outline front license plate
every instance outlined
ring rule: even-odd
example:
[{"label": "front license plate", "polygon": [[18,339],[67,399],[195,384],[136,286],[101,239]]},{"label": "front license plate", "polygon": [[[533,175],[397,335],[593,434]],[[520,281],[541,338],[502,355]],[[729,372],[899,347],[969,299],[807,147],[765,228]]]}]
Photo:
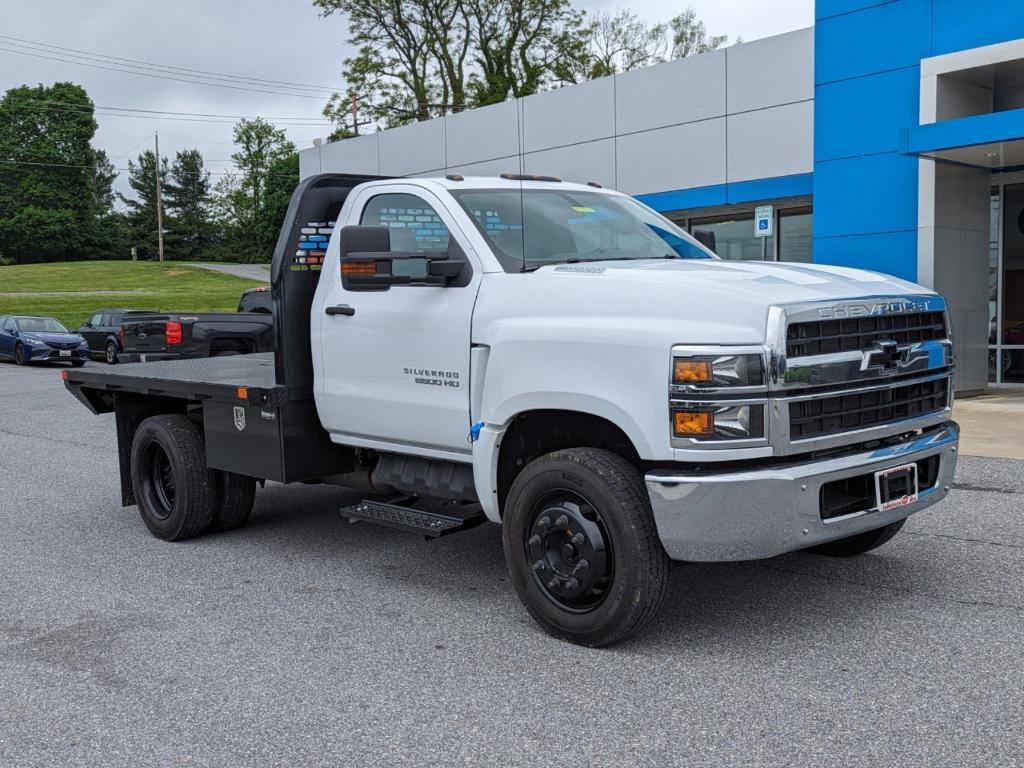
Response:
[{"label": "front license plate", "polygon": [[912,504],[918,500],[918,488],[917,465],[912,463],[886,469],[875,473],[875,483],[877,503],[876,507],[880,512]]},{"label": "front license plate", "polygon": [[59,352],[59,356],[62,357],[71,357],[72,354],[71,350],[60,350]]}]

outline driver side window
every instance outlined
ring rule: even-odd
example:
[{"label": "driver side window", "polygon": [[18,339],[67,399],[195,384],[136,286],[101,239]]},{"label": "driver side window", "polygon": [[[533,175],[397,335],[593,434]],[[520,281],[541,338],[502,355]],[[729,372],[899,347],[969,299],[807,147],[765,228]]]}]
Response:
[{"label": "driver side window", "polygon": [[416,195],[401,193],[380,194],[370,199],[364,208],[360,222],[364,225],[386,225],[390,233],[390,246],[392,251],[447,251],[450,238],[449,230],[433,207]]},{"label": "driver side window", "polygon": [[3,319],[2,325],[0,325],[0,330],[1,330],[7,333],[13,333],[15,330],[15,326],[14,321],[12,317],[7,317]]}]

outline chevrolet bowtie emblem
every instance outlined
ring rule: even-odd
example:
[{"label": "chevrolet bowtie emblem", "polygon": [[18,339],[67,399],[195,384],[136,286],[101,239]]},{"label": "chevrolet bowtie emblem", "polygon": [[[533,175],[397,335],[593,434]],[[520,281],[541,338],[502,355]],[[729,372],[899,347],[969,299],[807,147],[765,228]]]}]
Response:
[{"label": "chevrolet bowtie emblem", "polygon": [[898,346],[897,342],[890,340],[874,342],[874,349],[865,353],[865,367],[875,366],[879,366],[884,370],[888,371],[896,369],[902,356]]}]

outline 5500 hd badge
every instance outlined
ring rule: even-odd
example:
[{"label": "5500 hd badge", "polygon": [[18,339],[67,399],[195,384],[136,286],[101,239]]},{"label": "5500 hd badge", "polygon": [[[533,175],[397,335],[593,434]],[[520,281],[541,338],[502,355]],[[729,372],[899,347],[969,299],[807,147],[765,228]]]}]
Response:
[{"label": "5500 hd badge", "polygon": [[412,368],[403,368],[404,375],[412,377],[415,384],[450,387],[458,388],[460,385],[458,372],[432,369]]}]

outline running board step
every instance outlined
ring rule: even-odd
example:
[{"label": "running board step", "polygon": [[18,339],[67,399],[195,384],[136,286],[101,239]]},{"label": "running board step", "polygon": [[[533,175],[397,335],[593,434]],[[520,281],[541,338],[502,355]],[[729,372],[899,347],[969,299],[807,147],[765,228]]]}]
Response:
[{"label": "running board step", "polygon": [[381,502],[365,500],[357,504],[339,509],[340,514],[354,522],[359,520],[422,535],[428,538],[435,538],[475,527],[487,520],[479,507],[472,507],[475,513],[467,517],[452,516],[418,510]]}]

